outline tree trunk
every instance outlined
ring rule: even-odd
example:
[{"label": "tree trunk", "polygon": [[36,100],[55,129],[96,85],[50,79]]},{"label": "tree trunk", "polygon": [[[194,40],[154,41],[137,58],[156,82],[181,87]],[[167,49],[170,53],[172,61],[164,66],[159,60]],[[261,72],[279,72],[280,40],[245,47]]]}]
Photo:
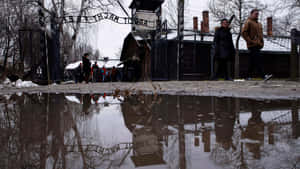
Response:
[{"label": "tree trunk", "polygon": [[[67,52],[68,57],[69,57],[73,58],[72,54],[73,48],[74,48],[78,33],[79,33],[80,25],[81,20],[79,20],[81,19],[77,20],[74,30],[74,32],[71,39],[70,46],[70,47]],[[81,5],[78,17],[76,18],[81,18],[81,17],[83,14],[85,9],[84,8],[86,0],[81,0]]]},{"label": "tree trunk", "polygon": [[[7,62],[9,55],[9,51],[10,41],[10,37],[11,36],[7,35],[7,40],[6,47],[4,52],[5,60],[4,58],[3,68],[3,72],[5,75],[6,70]],[[8,31],[7,32],[8,34]]]},{"label": "tree trunk", "polygon": [[[64,75],[65,63],[64,65],[65,60],[65,56],[64,52],[62,52],[63,50],[60,51],[61,52],[60,58],[61,71],[62,75],[61,73],[62,80],[64,80]],[[64,32],[63,26],[63,22],[62,20],[59,24],[59,28],[61,35],[62,39],[61,37],[62,40],[60,41],[62,42],[61,46],[63,47],[64,45],[64,41],[63,30]],[[62,0],[61,3],[60,15],[61,17],[65,16],[64,7],[65,9],[65,0]]]}]

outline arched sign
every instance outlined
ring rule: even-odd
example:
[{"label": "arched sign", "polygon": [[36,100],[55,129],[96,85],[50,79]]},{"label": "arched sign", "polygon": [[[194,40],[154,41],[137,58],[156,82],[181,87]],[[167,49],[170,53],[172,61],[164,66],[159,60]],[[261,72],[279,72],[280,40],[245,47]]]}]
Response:
[{"label": "arched sign", "polygon": [[101,12],[103,13],[99,13],[93,16],[70,16],[60,17],[63,19],[64,23],[74,23],[78,22],[83,23],[94,23],[99,22],[102,20],[107,19],[120,24],[133,24],[140,25],[151,28],[155,29],[156,27],[156,21],[154,20],[147,20],[138,18],[124,17],[120,17],[112,13],[108,12]]}]

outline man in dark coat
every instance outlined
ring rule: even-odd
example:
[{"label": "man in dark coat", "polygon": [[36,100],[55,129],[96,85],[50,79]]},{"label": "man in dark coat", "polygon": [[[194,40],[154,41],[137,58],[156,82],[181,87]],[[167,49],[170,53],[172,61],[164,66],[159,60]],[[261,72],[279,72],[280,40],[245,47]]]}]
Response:
[{"label": "man in dark coat", "polygon": [[74,73],[75,75],[75,83],[79,83],[77,82],[81,83],[84,79],[83,70],[83,66],[81,62],[80,65],[76,68]]},{"label": "man in dark coat", "polygon": [[228,19],[222,19],[221,22],[221,26],[220,28],[216,28],[216,30],[214,38],[215,51],[214,58],[214,72],[213,79],[216,79],[220,77],[224,77],[226,81],[227,80],[231,80],[231,70],[232,64],[231,64],[235,54],[235,49],[233,44],[232,35],[230,31]]},{"label": "man in dark coat", "polygon": [[111,71],[111,81],[115,82],[116,80],[117,82],[117,70],[114,65]]},{"label": "man in dark coat", "polygon": [[82,58],[83,67],[84,77],[84,78],[87,84],[89,81],[89,80],[91,72],[91,63],[89,59],[88,58],[89,54],[87,53],[85,53]]}]

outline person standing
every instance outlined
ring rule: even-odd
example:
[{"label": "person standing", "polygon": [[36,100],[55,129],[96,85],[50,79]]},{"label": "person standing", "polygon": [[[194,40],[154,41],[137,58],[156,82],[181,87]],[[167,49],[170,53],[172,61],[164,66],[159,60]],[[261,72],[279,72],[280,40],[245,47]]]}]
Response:
[{"label": "person standing", "polygon": [[265,75],[263,68],[263,59],[260,55],[260,51],[264,46],[263,33],[262,24],[258,22],[259,13],[259,9],[253,9],[250,14],[250,16],[245,23],[242,29],[242,36],[245,40],[247,43],[247,47],[249,51],[249,57],[250,61],[248,71],[248,79],[252,79],[250,78],[254,76],[255,71],[257,72],[259,76],[265,80],[269,80],[272,76],[273,75]]},{"label": "person standing", "polygon": [[104,64],[101,70],[102,78],[102,82],[105,82],[106,80],[107,72],[105,67]]},{"label": "person standing", "polygon": [[231,64],[235,54],[235,49],[233,44],[232,35],[230,31],[229,25],[229,21],[226,19],[222,19],[221,22],[221,27],[217,28],[214,37],[215,52],[214,57],[214,68],[215,68],[214,72],[213,79],[217,79],[219,77],[224,77],[226,81],[227,80],[232,80],[231,75]]},{"label": "person standing", "polygon": [[81,62],[77,68],[76,68],[74,72],[75,78],[75,83],[79,83],[77,82],[81,83],[84,79],[83,70],[83,66]]},{"label": "person standing", "polygon": [[92,67],[92,76],[93,82],[99,82],[100,81],[99,76],[99,72],[100,74],[99,69],[100,69],[97,63],[97,61],[95,61]]},{"label": "person standing", "polygon": [[89,81],[89,80],[91,72],[91,63],[89,59],[88,58],[89,54],[87,53],[85,53],[82,58],[83,68],[84,75],[84,79],[86,82],[87,84]]},{"label": "person standing", "polygon": [[115,67],[114,65],[111,71],[111,81],[113,82],[117,81],[117,69]]}]

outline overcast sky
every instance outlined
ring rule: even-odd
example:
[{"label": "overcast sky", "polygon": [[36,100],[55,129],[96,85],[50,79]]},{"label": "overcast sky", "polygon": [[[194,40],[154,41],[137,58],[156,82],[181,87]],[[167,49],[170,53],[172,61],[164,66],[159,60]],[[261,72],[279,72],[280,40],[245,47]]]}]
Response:
[{"label": "overcast sky", "polygon": [[[98,48],[101,54],[105,56],[105,57],[116,58],[116,54],[122,47],[124,39],[131,29],[131,25],[126,25],[118,24],[108,20],[104,20],[100,22],[89,26],[92,31],[86,31],[91,33],[86,37],[90,43],[95,47],[93,48]],[[189,0],[189,15],[188,13],[189,19],[189,24],[185,27],[191,27],[192,23],[192,17],[197,16],[199,17],[198,21],[202,20],[202,10],[208,10],[208,4],[209,0]],[[117,8],[112,12],[120,16],[125,16],[125,12],[122,12],[121,8]],[[131,13],[128,7],[132,0],[123,0],[124,6],[127,10],[129,14]],[[272,1],[270,0],[259,0],[264,2]],[[210,28],[212,28],[212,22],[210,22]]]},{"label": "overcast sky", "polygon": [[[98,48],[101,54],[107,57],[111,57],[116,58],[116,53],[122,48],[123,42],[124,39],[131,30],[131,25],[124,25],[115,23],[109,20],[103,20],[100,22],[89,26],[89,28],[93,30],[91,31],[86,31],[91,33],[88,37],[86,37],[88,41],[92,44],[94,48]],[[201,0],[201,2],[198,0],[190,0],[190,10],[191,16],[197,16],[195,15],[201,16],[201,11],[204,10],[208,10],[207,3],[208,0]],[[121,8],[117,8],[112,12],[120,16],[126,16],[124,12],[122,12]],[[123,0],[124,4],[124,6],[127,10],[130,15],[130,11],[128,7],[130,5],[131,1],[132,0]]]}]

